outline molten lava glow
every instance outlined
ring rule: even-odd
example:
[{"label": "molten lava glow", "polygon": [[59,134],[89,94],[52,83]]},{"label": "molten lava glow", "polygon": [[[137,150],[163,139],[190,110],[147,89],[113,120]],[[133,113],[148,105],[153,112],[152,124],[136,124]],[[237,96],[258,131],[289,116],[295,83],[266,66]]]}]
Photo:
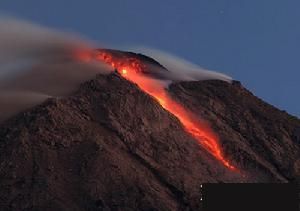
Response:
[{"label": "molten lava glow", "polygon": [[229,161],[225,159],[222,153],[221,148],[219,144],[218,138],[209,127],[198,119],[190,112],[181,105],[176,102],[171,98],[166,90],[162,84],[157,80],[148,78],[138,73],[142,72],[143,64],[136,59],[124,59],[115,58],[110,54],[106,52],[100,52],[96,57],[96,59],[103,61],[108,64],[119,70],[121,75],[130,81],[137,84],[143,91],[155,98],[162,107],[171,113],[178,118],[184,127],[185,130],[196,139],[198,143],[202,146],[209,152],[217,159],[223,163],[226,167],[232,170],[237,170]]}]

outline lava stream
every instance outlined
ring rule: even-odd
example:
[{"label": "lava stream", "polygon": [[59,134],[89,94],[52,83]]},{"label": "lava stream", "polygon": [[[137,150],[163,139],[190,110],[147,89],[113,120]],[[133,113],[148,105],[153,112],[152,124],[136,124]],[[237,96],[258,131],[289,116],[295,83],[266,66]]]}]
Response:
[{"label": "lava stream", "polygon": [[100,52],[96,55],[96,59],[104,62],[108,64],[117,69],[120,74],[125,78],[130,81],[137,84],[143,91],[155,98],[162,107],[171,113],[178,118],[184,127],[185,130],[196,139],[199,144],[201,145],[217,159],[223,163],[223,165],[232,170],[237,170],[229,161],[225,159],[220,147],[219,144],[218,138],[207,125],[201,122],[190,112],[171,98],[161,82],[157,80],[142,76],[142,74],[138,74],[143,70],[143,64],[136,59],[128,58],[124,59],[124,58],[121,59],[115,58],[107,52]]}]

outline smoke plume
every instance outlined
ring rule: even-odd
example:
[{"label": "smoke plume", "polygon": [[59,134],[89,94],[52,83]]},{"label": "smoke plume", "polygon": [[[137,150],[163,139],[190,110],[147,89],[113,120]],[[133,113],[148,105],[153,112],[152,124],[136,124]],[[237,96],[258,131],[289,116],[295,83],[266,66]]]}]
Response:
[{"label": "smoke plume", "polygon": [[92,51],[90,43],[72,34],[61,32],[37,25],[31,23],[10,18],[0,18],[0,112],[0,121],[1,121],[19,112],[42,102],[50,97],[55,97],[64,96],[76,90],[80,83],[92,78],[97,74],[105,74],[110,73],[112,69],[100,62],[86,62],[76,59],[76,57],[80,58],[82,53]]}]

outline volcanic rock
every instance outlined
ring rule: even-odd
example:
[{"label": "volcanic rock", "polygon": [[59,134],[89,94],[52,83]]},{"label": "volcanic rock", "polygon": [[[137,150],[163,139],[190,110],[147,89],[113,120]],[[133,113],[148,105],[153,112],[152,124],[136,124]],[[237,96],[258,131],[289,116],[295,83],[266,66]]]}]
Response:
[{"label": "volcanic rock", "polygon": [[53,98],[34,108],[19,114],[0,125],[0,210],[199,210],[201,206],[200,186],[204,183],[233,182],[292,182],[299,178],[300,149],[299,144],[299,137],[300,120],[264,102],[253,95],[240,84],[217,81],[183,82],[172,84],[168,90],[172,97],[201,118],[207,121],[220,138],[220,144],[225,155],[237,168],[235,172],[227,168],[210,154],[187,133],[177,118],[164,109],[151,97],[143,92],[139,88],[116,73],[108,75],[100,75],[95,79],[85,83],[71,96],[63,98]]}]

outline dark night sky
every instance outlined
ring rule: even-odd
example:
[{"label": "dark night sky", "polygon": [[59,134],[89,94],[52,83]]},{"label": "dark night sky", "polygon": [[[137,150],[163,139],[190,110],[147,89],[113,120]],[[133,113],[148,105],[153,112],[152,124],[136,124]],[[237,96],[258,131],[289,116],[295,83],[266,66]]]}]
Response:
[{"label": "dark night sky", "polygon": [[53,27],[77,32],[87,37],[105,44],[115,46],[147,46],[160,49],[182,57],[205,68],[225,73],[240,81],[258,96],[270,103],[295,115],[300,116],[299,96],[300,86],[299,79],[300,61],[299,57],[300,43],[300,0],[294,0],[199,0],[153,0],[149,1],[137,0],[90,0],[86,1],[72,0],[67,1],[59,0],[44,1],[38,0],[1,0],[0,5],[0,10],[4,14],[12,15]]}]

